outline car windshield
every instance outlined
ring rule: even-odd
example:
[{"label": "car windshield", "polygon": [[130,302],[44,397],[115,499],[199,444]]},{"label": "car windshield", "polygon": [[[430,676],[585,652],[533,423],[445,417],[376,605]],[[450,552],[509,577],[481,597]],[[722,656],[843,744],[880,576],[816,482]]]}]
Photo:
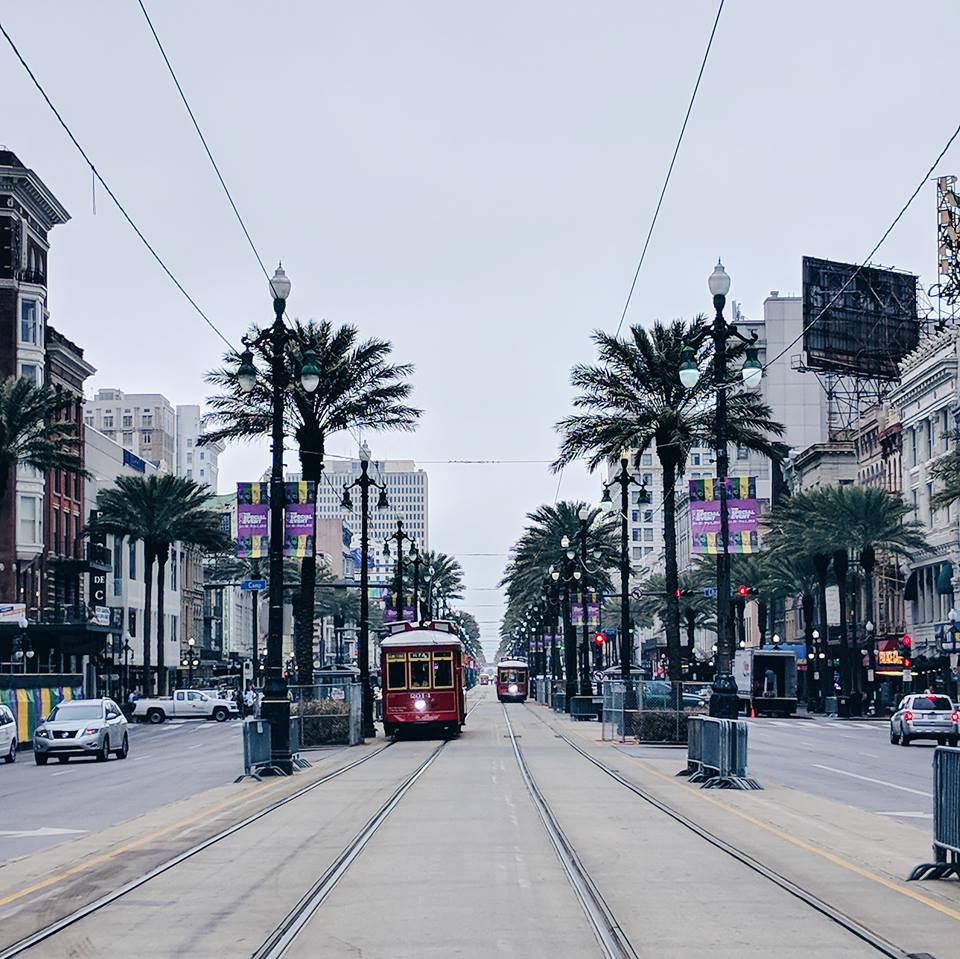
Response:
[{"label": "car windshield", "polygon": [[951,702],[948,698],[940,696],[926,696],[922,697],[916,697],[913,702],[913,709],[919,710],[951,711],[953,707]]},{"label": "car windshield", "polygon": [[102,718],[103,711],[100,705],[63,704],[54,708],[47,721],[56,722],[97,719]]}]

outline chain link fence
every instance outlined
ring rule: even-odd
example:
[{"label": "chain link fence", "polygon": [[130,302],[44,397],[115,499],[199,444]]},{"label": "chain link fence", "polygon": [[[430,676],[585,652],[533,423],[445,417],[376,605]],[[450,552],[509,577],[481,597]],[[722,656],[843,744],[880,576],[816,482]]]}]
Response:
[{"label": "chain link fence", "polygon": [[298,719],[297,723],[291,723],[291,735],[296,726],[299,742],[291,742],[291,752],[333,745],[356,745],[362,741],[361,728],[361,686],[357,683],[332,682],[290,687],[291,702],[291,717]]},{"label": "chain link fence", "polygon": [[625,742],[634,740],[642,742],[679,744],[687,742],[689,716],[706,714],[710,687],[707,683],[685,683],[675,684],[659,680],[631,680],[632,696],[627,696],[627,685],[621,680],[605,679],[602,685],[603,707],[601,735],[603,740]]}]

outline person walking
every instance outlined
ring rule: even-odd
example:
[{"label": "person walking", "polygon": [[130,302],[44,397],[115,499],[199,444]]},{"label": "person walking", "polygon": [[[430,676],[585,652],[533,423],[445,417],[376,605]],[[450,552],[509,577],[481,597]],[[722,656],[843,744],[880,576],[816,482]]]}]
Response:
[{"label": "person walking", "polygon": [[255,716],[256,706],[257,698],[255,692],[251,684],[244,695],[244,699],[245,715]]},{"label": "person walking", "polygon": [[245,719],[245,706],[244,697],[239,686],[238,686],[234,694],[234,700],[238,710],[239,716],[241,719]]}]

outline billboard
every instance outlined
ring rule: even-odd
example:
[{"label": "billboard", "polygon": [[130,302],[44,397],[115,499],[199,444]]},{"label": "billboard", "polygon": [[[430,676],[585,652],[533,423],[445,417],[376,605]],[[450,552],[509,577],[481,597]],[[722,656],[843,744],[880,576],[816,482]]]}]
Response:
[{"label": "billboard", "polygon": [[[726,497],[728,512],[728,530],[730,542],[725,552],[732,554],[745,554],[759,552],[758,518],[759,510],[756,495],[756,477],[726,477]],[[691,552],[696,555],[714,555],[724,552],[721,535],[720,498],[720,487],[713,478],[689,480]]]},{"label": "billboard", "polygon": [[917,279],[915,275],[877,268],[804,257],[802,261],[803,305],[803,348],[808,369],[874,379],[898,379],[898,362],[918,345],[919,321],[917,315]]}]

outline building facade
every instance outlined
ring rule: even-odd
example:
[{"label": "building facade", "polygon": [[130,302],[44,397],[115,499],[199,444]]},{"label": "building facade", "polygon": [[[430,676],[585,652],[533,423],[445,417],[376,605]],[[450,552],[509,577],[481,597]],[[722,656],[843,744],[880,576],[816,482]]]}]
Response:
[{"label": "building facade", "polygon": [[201,484],[206,484],[214,495],[218,493],[219,472],[218,459],[226,447],[221,443],[205,443],[202,447],[197,446],[198,440],[204,433],[201,407],[197,405],[177,405],[176,412],[175,471],[178,475],[192,479]]},{"label": "building facade", "polygon": [[156,467],[162,472],[172,472],[175,468],[176,444],[176,414],[168,399],[160,393],[127,394],[115,388],[98,390],[93,400],[87,403],[85,414],[86,426],[94,428],[137,456]]}]

